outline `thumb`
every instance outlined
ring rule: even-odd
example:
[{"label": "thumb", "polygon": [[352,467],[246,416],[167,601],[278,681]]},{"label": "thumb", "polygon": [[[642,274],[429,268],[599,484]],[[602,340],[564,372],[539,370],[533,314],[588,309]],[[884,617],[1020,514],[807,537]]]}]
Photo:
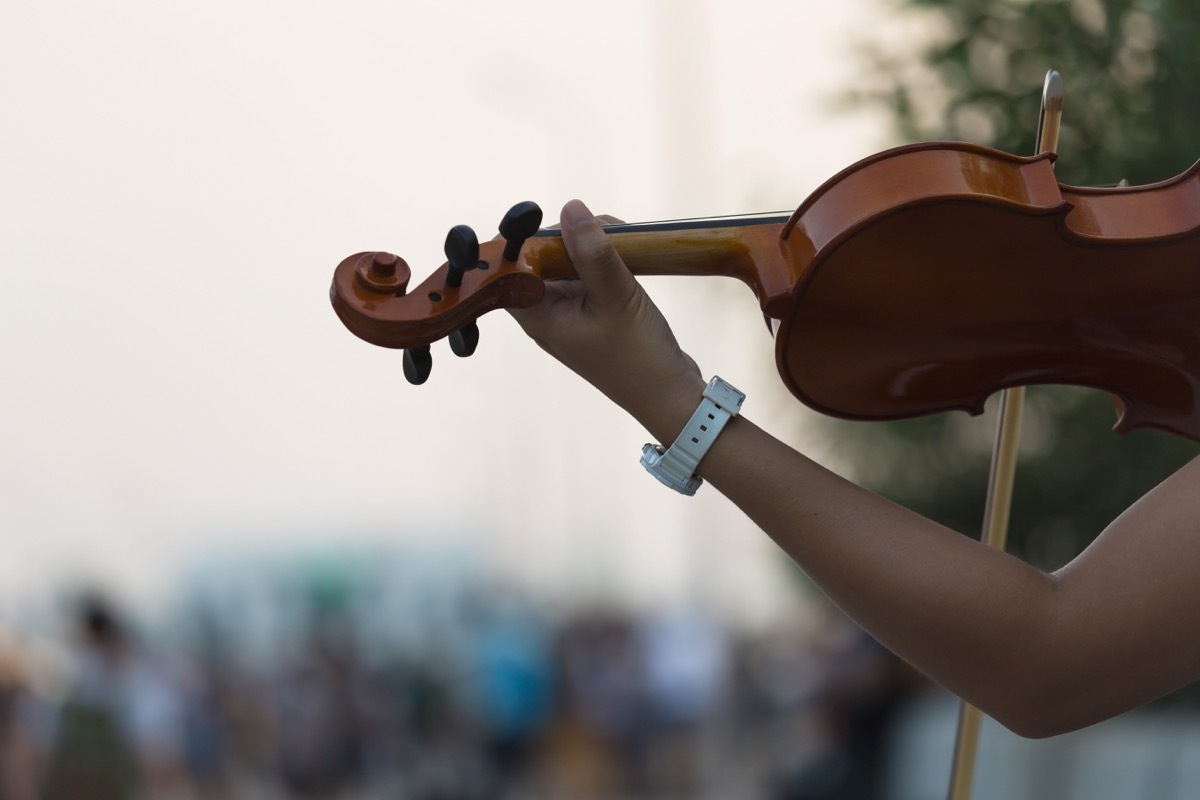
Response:
[{"label": "thumb", "polygon": [[560,219],[564,244],[578,275],[586,290],[588,301],[600,309],[619,308],[630,300],[637,291],[638,285],[632,274],[613,247],[607,235],[589,209],[580,200],[571,200],[563,207]]}]

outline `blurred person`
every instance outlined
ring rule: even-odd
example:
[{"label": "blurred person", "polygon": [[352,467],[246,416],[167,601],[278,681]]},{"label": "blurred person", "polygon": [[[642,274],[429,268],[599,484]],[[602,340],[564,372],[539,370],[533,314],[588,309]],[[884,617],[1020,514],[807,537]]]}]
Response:
[{"label": "blurred person", "polygon": [[886,762],[892,723],[902,702],[920,683],[901,661],[834,609],[828,609],[820,627],[809,635],[808,644],[816,675],[806,706],[819,735],[816,747],[799,767],[780,772],[774,779],[772,795],[776,800],[876,800],[885,796]]},{"label": "blurred person", "polygon": [[168,673],[134,646],[128,630],[111,605],[97,595],[88,595],[78,604],[76,624],[77,650],[73,682],[57,716],[43,793],[45,800],[118,800],[146,796],[166,799],[191,796],[185,761],[185,725],[183,703]]},{"label": "blurred person", "polygon": [[312,618],[304,648],[297,660],[286,669],[277,684],[275,732],[280,779],[291,797],[333,800],[358,789],[362,779],[364,750],[363,736],[362,681],[355,647],[349,635],[348,622],[340,612],[322,609]]},{"label": "blurred person", "polygon": [[685,612],[654,617],[641,625],[638,636],[644,661],[645,712],[648,716],[648,770],[652,791],[673,796],[695,796],[702,787],[703,741],[704,725],[712,722],[726,694],[730,660],[728,643],[723,633],[712,620],[696,612]]},{"label": "blurred person", "polygon": [[[1180,688],[1200,676],[1200,638],[1184,635],[1200,599],[1200,460],[1192,461],[1120,516],[1076,559],[1051,575],[890,502],[830,472],[739,416],[734,416],[703,456],[696,473],[737,505],[784,550],[835,603],[887,647],[950,690],[1022,736],[1038,737],[1058,734],[1098,722]],[[707,380],[694,360],[681,349],[666,321],[617,254],[597,220],[581,202],[571,200],[561,213],[562,236],[579,280],[548,282],[540,305],[509,312],[535,342],[634,417],[666,447],[701,407]]]},{"label": "blurred person", "polygon": [[887,756],[892,727],[904,700],[921,685],[920,679],[900,660],[857,626],[844,622],[826,657],[827,675],[821,694],[835,741],[849,767],[849,778],[838,797],[844,800],[873,800],[884,796]]},{"label": "blurred person", "polygon": [[482,732],[469,689],[467,654],[457,652],[443,641],[429,641],[378,668],[369,677],[365,750],[369,790],[365,796],[398,796],[422,800],[487,798],[495,783],[482,738]]},{"label": "blurred person", "polygon": [[15,642],[0,628],[0,800],[34,800],[37,796],[38,765],[33,741],[34,737],[26,717],[30,700],[23,656]]},{"label": "blurred person", "polygon": [[644,684],[644,664],[633,621],[615,613],[592,611],[570,620],[558,632],[556,650],[561,691],[546,761],[554,796],[609,797],[641,793],[645,785],[642,753],[645,741]]},{"label": "blurred person", "polygon": [[821,724],[820,697],[826,672],[814,643],[818,637],[807,619],[801,625],[795,618],[772,626],[742,641],[736,652],[733,683],[735,720],[734,757],[760,781],[765,777],[768,786],[767,797],[775,794],[796,775],[825,759],[833,746],[827,726]]},{"label": "blurred person", "polygon": [[543,623],[530,612],[496,602],[485,612],[476,632],[475,651],[477,680],[476,703],[487,755],[492,771],[495,797],[505,797],[528,783],[536,751],[548,726],[553,708],[555,691],[551,653]]},{"label": "blurred person", "polygon": [[232,700],[231,675],[233,668],[230,663],[210,656],[201,664],[196,664],[183,675],[181,693],[184,712],[184,755],[188,771],[200,796],[207,798],[222,798],[230,796],[229,771],[231,755],[229,705]]},{"label": "blurred person", "polygon": [[237,696],[243,676],[232,655],[226,628],[211,607],[196,605],[187,608],[187,614],[176,624],[179,630],[185,631],[185,637],[179,643],[176,673],[184,715],[184,756],[188,770],[199,796],[216,800],[230,796],[230,781],[235,769],[237,752],[235,708],[240,705],[242,713],[247,713],[247,698]]}]

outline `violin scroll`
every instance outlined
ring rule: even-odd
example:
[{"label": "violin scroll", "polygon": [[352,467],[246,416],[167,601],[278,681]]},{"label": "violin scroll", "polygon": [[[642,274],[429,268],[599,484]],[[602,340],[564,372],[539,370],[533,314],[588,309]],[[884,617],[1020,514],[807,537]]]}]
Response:
[{"label": "violin scroll", "polygon": [[412,272],[404,259],[387,252],[362,252],[346,258],[336,268],[330,294],[335,312],[350,331],[371,344],[405,351],[404,370],[407,379],[416,385],[426,382],[433,367],[429,344],[449,336],[452,351],[461,358],[475,353],[480,336],[475,320],[486,312],[502,308],[521,308],[537,304],[544,293],[544,281],[520,258],[523,243],[538,230],[543,212],[529,201],[514,206],[501,222],[502,240],[480,243],[472,228],[461,224],[451,229],[444,244],[447,261],[413,291],[408,290]]}]

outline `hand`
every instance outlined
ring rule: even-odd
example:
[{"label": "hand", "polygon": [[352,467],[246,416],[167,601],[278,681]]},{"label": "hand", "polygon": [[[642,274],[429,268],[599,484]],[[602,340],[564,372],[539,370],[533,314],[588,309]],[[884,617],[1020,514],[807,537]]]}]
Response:
[{"label": "hand", "polygon": [[544,300],[536,307],[509,311],[524,330],[538,345],[590,383],[637,419],[660,441],[671,443],[698,405],[705,382],[695,362],[680,348],[666,320],[620,258],[595,217],[580,200],[573,200],[564,206],[561,216],[562,238],[580,280],[547,282]]}]

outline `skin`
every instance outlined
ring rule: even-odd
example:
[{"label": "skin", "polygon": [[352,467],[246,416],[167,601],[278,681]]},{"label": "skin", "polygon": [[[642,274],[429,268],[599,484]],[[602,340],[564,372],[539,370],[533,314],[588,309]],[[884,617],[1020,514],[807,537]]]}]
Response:
[{"label": "skin", "polygon": [[[832,473],[740,416],[727,426],[699,466],[698,473],[756,522],[848,616],[906,661],[1020,735],[1039,738],[1079,729],[1145,703],[1200,678],[1200,636],[1190,635],[1200,603],[1200,459],[1190,463],[1127,510],[1070,564],[1050,575],[900,507]],[[636,418],[660,442],[672,443],[699,403],[707,375],[679,346],[665,319],[610,245],[599,223],[580,201],[570,201],[561,213],[563,239],[581,280],[550,283],[540,306],[511,312],[523,329],[544,349]]]}]

